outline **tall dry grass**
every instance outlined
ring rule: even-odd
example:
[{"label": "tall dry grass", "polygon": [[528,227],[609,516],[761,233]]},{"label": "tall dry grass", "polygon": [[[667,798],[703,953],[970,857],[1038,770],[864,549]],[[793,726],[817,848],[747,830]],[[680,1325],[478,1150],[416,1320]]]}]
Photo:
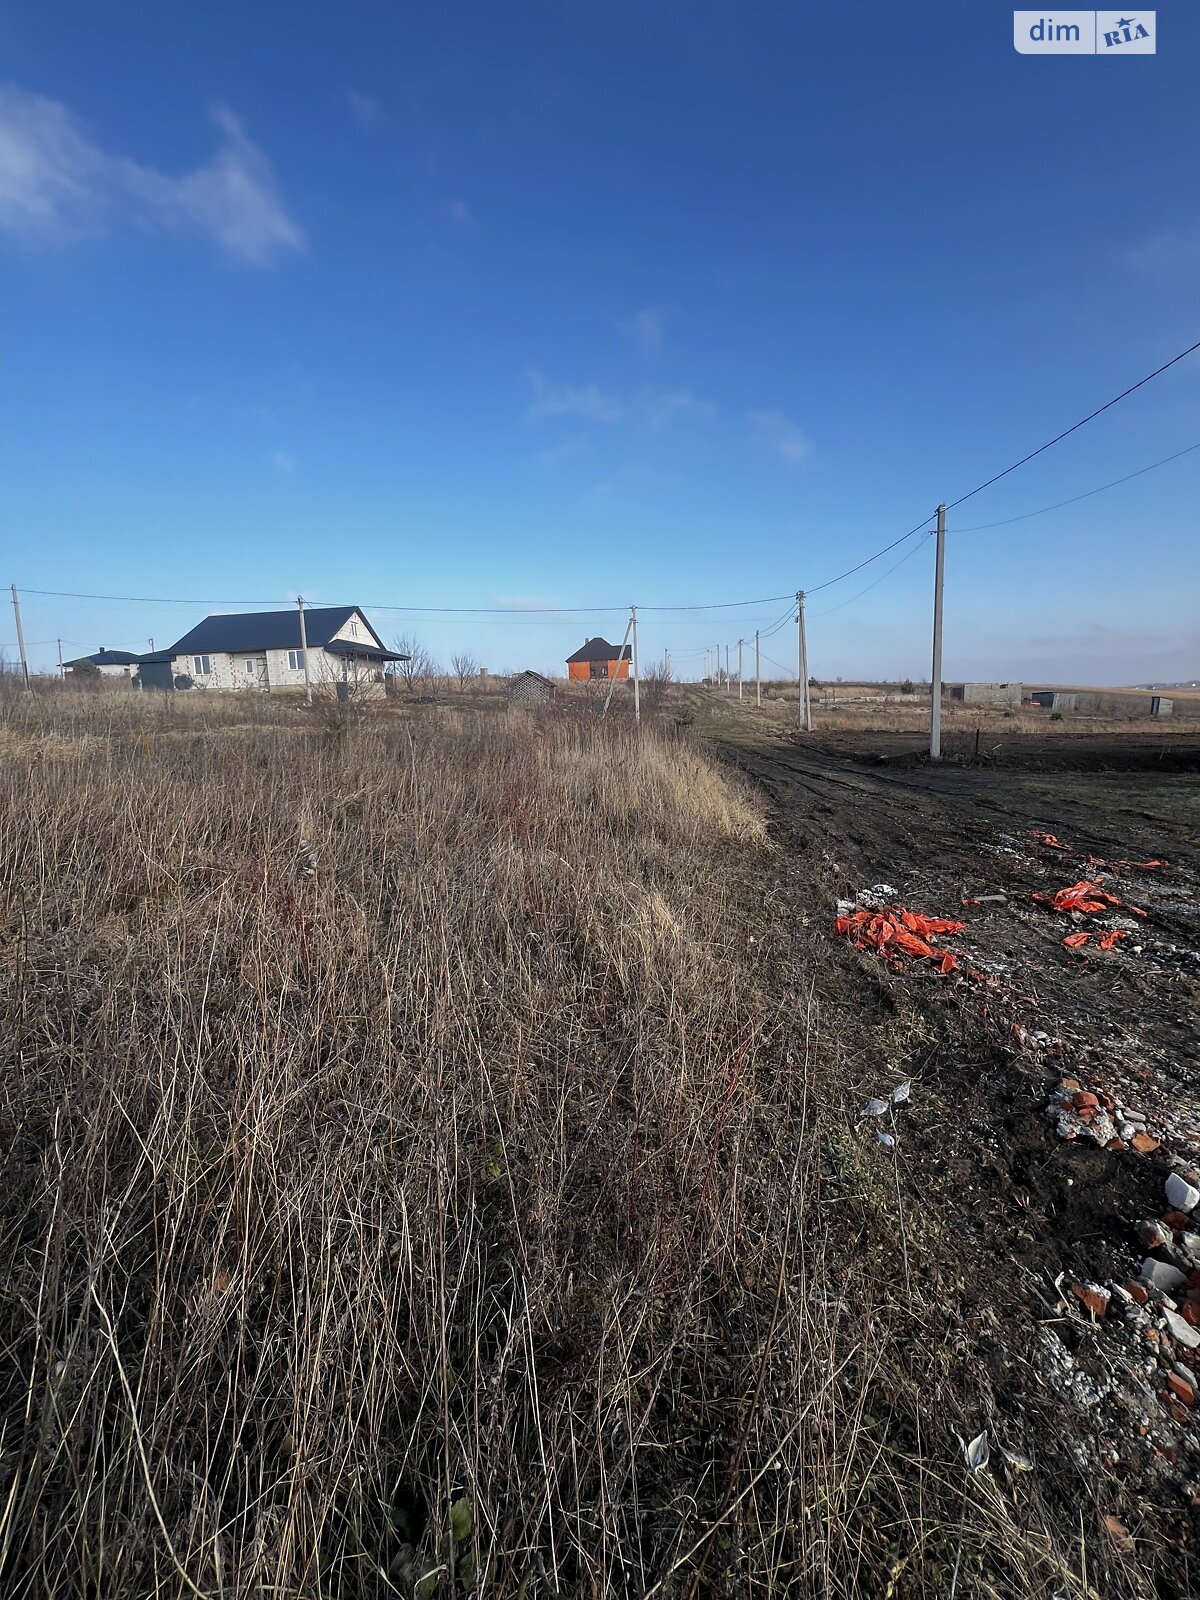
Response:
[{"label": "tall dry grass", "polygon": [[0,1307],[0,1593],[70,1600],[152,1597],[907,1595],[942,1593],[965,1525],[971,1537],[959,1594],[1047,1594],[1065,1561],[1033,1510],[973,1487],[967,1504],[948,1426],[959,1418],[948,1385],[959,1353],[922,1347],[921,1310],[902,1295],[895,1191],[825,1108],[839,1060],[802,977],[773,987],[746,939],[767,832],[756,800],[688,744],[654,731],[518,717],[388,716],[322,729],[260,701],[180,712],[167,702],[96,709],[67,697],[15,708],[0,742],[0,1177],[6,1279]]}]

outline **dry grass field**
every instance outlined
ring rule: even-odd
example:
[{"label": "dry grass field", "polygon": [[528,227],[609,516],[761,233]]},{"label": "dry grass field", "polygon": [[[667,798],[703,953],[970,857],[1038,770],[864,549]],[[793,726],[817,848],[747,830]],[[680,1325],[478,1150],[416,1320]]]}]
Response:
[{"label": "dry grass field", "polygon": [[386,706],[356,716],[277,700],[52,693],[6,699],[0,724],[0,1253],[0,1593],[15,1600],[614,1596],[1094,1597],[1149,1589],[1108,1587],[1081,1508],[1035,1474],[968,1473],[959,1442],[980,1427],[981,1385],[965,1325],[945,1316],[956,1242],[854,1115],[865,1073],[886,1088],[923,1036],[916,1017],[893,1007],[866,1056],[772,889],[785,867],[761,794],[675,725],[473,708]]}]

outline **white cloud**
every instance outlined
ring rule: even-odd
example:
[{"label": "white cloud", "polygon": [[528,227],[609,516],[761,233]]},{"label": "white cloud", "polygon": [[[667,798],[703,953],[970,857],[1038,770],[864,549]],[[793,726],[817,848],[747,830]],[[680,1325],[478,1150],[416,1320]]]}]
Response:
[{"label": "white cloud", "polygon": [[664,328],[664,317],[661,311],[651,308],[635,311],[629,318],[617,323],[620,332],[637,344],[648,354],[656,354],[661,346]]},{"label": "white cloud", "polygon": [[801,464],[810,453],[811,445],[802,428],[783,413],[774,409],[751,411],[747,417],[748,424],[761,440],[778,454],[784,461],[794,465]]},{"label": "white cloud", "polygon": [[528,374],[533,390],[533,396],[526,413],[527,420],[536,421],[568,416],[577,416],[591,421],[612,422],[619,420],[626,410],[624,405],[592,383],[575,388],[553,385],[540,373],[533,371]]},{"label": "white cloud", "polygon": [[555,467],[585,454],[589,447],[587,439],[579,435],[561,441],[538,452],[534,457],[536,464],[543,467]]},{"label": "white cloud", "polygon": [[278,471],[287,474],[294,470],[296,463],[296,457],[288,452],[281,450],[274,450],[271,456],[271,461]]},{"label": "white cloud", "polygon": [[468,228],[474,225],[475,219],[466,202],[460,198],[455,198],[447,202],[447,213],[451,221],[459,227]]},{"label": "white cloud", "polygon": [[368,93],[349,87],[345,92],[345,100],[352,117],[359,127],[364,128],[376,127],[386,120],[386,115],[380,102]]},{"label": "white cloud", "polygon": [[65,244],[122,220],[153,228],[184,228],[206,233],[243,262],[266,266],[284,251],[305,249],[303,230],[288,214],[266,155],[247,136],[239,119],[226,107],[216,106],[211,114],[221,136],[217,151],[209,163],[176,177],[101,149],[66,105],[9,87],[0,88],[0,230],[28,244]]},{"label": "white cloud", "polygon": [[1128,260],[1139,269],[1154,272],[1193,271],[1200,267],[1200,230],[1167,230],[1152,237],[1128,252]]},{"label": "white cloud", "polygon": [[664,428],[683,418],[689,418],[700,421],[711,420],[716,416],[716,408],[712,403],[699,397],[689,388],[662,393],[649,399],[645,404],[645,413],[649,426],[654,429]]}]

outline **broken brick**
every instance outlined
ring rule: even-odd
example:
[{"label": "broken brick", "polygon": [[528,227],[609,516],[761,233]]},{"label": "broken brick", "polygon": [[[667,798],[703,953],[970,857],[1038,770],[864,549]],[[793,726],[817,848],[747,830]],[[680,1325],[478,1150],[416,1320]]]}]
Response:
[{"label": "broken brick", "polygon": [[1186,1214],[1176,1209],[1170,1209],[1163,1214],[1162,1221],[1177,1233],[1187,1227],[1190,1219]]},{"label": "broken brick", "polygon": [[1134,1150],[1143,1154],[1148,1154],[1160,1148],[1160,1141],[1143,1131],[1138,1130],[1133,1136],[1130,1142]]},{"label": "broken brick", "polygon": [[1062,1087],[1073,1092],[1079,1091],[1081,1087],[1079,1080],[1073,1077],[1066,1077],[1061,1080]]},{"label": "broken brick", "polygon": [[1108,1293],[1094,1284],[1077,1282],[1072,1285],[1072,1293],[1096,1318],[1103,1318],[1107,1311],[1110,1297]]},{"label": "broken brick", "polygon": [[1124,1283],[1124,1288],[1129,1295],[1138,1305],[1145,1306],[1148,1302],[1149,1297],[1145,1285],[1139,1282],[1131,1280]]},{"label": "broken brick", "polygon": [[1096,1109],[1100,1102],[1097,1095],[1088,1091],[1080,1091],[1073,1094],[1072,1099],[1073,1104],[1078,1111],[1087,1108]]},{"label": "broken brick", "polygon": [[1174,1372],[1170,1372],[1167,1377],[1167,1385],[1173,1395],[1186,1406],[1191,1406],[1195,1403],[1196,1393],[1194,1386]]},{"label": "broken brick", "polygon": [[1187,1408],[1171,1395],[1163,1393],[1163,1402],[1166,1409],[1172,1418],[1179,1423],[1184,1423],[1189,1420],[1190,1414]]}]

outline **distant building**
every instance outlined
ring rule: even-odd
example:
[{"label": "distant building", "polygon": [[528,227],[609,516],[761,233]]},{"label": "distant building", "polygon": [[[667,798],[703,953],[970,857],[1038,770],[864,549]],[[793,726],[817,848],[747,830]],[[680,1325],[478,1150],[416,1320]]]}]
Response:
[{"label": "distant building", "polygon": [[86,663],[96,668],[103,677],[130,678],[141,658],[136,654],[120,650],[109,650],[102,647],[98,651],[90,655],[64,662],[64,674],[73,672]]},{"label": "distant building", "polygon": [[946,685],[944,693],[950,701],[983,706],[1002,706],[1017,707],[1023,702],[1023,685],[1019,683],[1003,682],[965,682]]},{"label": "distant building", "polygon": [[552,702],[557,691],[557,687],[553,681],[532,670],[527,670],[516,675],[509,681],[506,691],[510,703],[533,708],[546,706]]},{"label": "distant building", "polygon": [[[144,688],[244,690],[301,689],[305,684],[305,658],[297,608],[281,611],[209,616],[168,649],[141,656],[139,676]],[[386,649],[360,609],[350,606],[306,609],[304,614],[309,674],[314,685],[382,684],[385,665],[410,658]]]},{"label": "distant building", "polygon": [[630,645],[614,646],[601,637],[586,639],[581,648],[567,658],[568,678],[573,681],[606,680],[613,678],[628,679],[630,670],[631,650]]}]

